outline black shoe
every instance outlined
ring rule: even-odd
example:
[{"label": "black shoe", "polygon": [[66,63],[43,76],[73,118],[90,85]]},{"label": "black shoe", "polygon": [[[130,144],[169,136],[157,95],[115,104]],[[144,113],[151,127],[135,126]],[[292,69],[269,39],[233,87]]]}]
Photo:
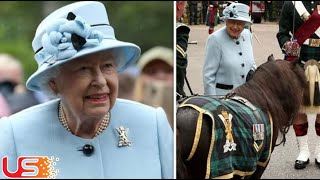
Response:
[{"label": "black shoe", "polygon": [[320,162],[317,161],[317,159],[315,159],[315,163],[320,169]]},{"label": "black shoe", "polygon": [[296,160],[295,163],[295,169],[304,169],[305,168],[308,163],[309,165],[309,157],[307,161]]}]

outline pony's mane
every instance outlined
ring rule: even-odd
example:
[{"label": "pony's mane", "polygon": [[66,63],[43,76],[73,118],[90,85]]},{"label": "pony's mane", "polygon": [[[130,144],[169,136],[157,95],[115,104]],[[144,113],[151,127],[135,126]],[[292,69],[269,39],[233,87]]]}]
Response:
[{"label": "pony's mane", "polygon": [[274,61],[269,61],[259,66],[256,71],[248,82],[238,87],[234,91],[237,95],[241,96],[249,100],[253,104],[261,108],[265,112],[270,112],[271,115],[275,126],[284,136],[291,124],[290,120],[296,115],[299,110],[302,101],[303,95],[303,90],[307,85],[303,69],[299,65],[295,63],[291,63],[287,61],[278,59]]}]

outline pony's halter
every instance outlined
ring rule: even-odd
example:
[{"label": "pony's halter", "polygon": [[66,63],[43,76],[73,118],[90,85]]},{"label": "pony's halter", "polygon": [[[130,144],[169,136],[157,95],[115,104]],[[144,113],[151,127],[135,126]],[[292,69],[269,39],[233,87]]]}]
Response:
[{"label": "pony's halter", "polygon": [[288,132],[290,128],[290,127],[293,123],[293,120],[295,116],[294,114],[291,114],[290,120],[288,122],[288,126],[286,126],[283,128],[282,129],[283,133],[283,137],[280,143],[274,145],[276,146],[274,147],[278,146],[283,143],[283,147],[285,144],[286,140],[286,136],[285,136]]}]

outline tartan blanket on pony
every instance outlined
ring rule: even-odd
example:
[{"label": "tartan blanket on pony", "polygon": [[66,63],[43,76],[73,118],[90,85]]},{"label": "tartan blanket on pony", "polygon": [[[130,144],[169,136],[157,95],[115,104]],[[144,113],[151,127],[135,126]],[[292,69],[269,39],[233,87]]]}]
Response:
[{"label": "tartan blanket on pony", "polygon": [[243,176],[254,174],[257,165],[265,167],[269,161],[271,154],[272,122],[271,118],[260,109],[253,106],[250,102],[245,99],[240,97],[229,99],[205,96],[194,96],[186,99],[179,107],[188,106],[193,108],[200,112],[199,113],[193,146],[193,147],[190,153],[189,160],[196,151],[197,143],[199,140],[201,132],[202,117],[205,114],[210,116],[212,121],[212,134],[209,152],[208,151],[207,174],[208,178],[231,178],[235,175]]}]

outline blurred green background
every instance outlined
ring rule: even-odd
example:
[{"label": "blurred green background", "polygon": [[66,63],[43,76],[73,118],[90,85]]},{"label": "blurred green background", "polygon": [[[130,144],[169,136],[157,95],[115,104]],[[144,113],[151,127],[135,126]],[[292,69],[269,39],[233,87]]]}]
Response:
[{"label": "blurred green background", "polygon": [[[158,45],[165,46],[173,49],[174,11],[174,1],[101,1],[106,7],[110,24],[114,28],[116,37],[118,40],[131,42],[140,46],[142,53],[151,48]],[[0,53],[9,53],[21,61],[24,68],[24,77],[25,81],[37,68],[37,64],[34,58],[34,53],[31,44],[37,27],[46,16],[55,10],[67,4],[69,4],[76,1],[0,1]]]}]

